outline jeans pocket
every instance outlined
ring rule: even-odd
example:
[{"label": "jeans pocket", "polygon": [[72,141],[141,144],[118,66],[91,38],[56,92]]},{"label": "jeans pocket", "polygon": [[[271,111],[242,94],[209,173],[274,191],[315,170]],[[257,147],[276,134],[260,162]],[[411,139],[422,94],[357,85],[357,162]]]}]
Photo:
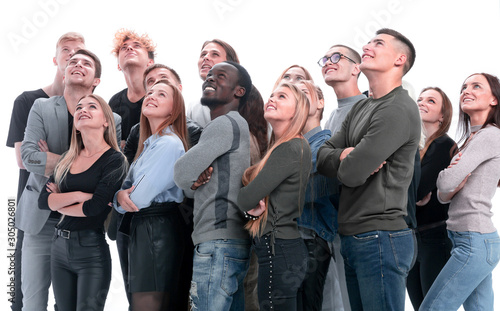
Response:
[{"label": "jeans pocket", "polygon": [[369,232],[367,233],[360,234],[358,235],[354,235],[352,236],[356,241],[361,242],[368,242],[379,238],[379,233]]},{"label": "jeans pocket", "polygon": [[411,229],[401,231],[389,234],[390,241],[394,256],[394,259],[397,267],[400,272],[407,274],[412,266],[415,249],[415,245],[413,235],[413,233]]},{"label": "jeans pocket", "polygon": [[199,244],[194,247],[195,257],[206,258],[211,258],[213,255],[213,249],[212,245],[208,246],[208,247],[204,245],[200,244]]},{"label": "jeans pocket", "polygon": [[247,271],[249,262],[249,258],[246,259],[234,258],[225,255],[224,260],[224,265],[223,276],[221,282],[221,288],[225,291],[228,296],[231,296],[238,291],[239,284],[243,284],[242,283]]},{"label": "jeans pocket", "polygon": [[487,253],[487,257],[486,259],[488,263],[492,266],[496,266],[500,259],[500,238],[497,238],[493,239],[489,239],[485,240],[486,247]]},{"label": "jeans pocket", "polygon": [[303,241],[299,239],[295,240],[282,240],[283,242],[279,244],[283,253],[284,261],[286,265],[286,271],[282,277],[287,286],[291,288],[298,288],[304,280],[306,274],[307,268],[307,262],[308,256],[307,249]]}]

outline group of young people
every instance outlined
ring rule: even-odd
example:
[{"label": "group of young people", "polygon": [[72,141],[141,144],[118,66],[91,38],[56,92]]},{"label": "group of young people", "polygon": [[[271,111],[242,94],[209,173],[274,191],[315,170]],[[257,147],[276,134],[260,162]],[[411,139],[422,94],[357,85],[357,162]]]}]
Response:
[{"label": "group of young people", "polygon": [[[412,41],[393,29],[380,29],[363,48],[362,54],[345,45],[333,45],[318,61],[325,83],[334,89],[339,104],[321,129],[325,99],[306,68],[294,64],[280,74],[268,99],[264,100],[231,45],[217,38],[203,43],[197,67],[203,83],[199,102],[185,105],[181,79],[172,67],[155,63],[155,45],[149,37],[123,28],[116,33],[113,50],[128,87],[106,101],[93,92],[100,82],[101,66],[98,56],[86,49],[83,35],[67,32],[57,41],[54,63],[58,68],[52,85],[20,95],[14,104],[7,146],[14,147],[21,170],[16,225],[18,229],[17,278],[21,284],[12,310],[46,310],[50,284],[53,288],[57,310],[103,310],[111,280],[111,258],[106,236],[116,242],[130,310],[404,310],[406,289],[416,310],[457,310],[462,304],[466,310],[493,310],[492,271],[500,258],[500,240],[491,219],[492,200],[500,179],[499,78],[482,72],[466,77],[460,92],[460,147],[447,135],[451,122],[452,104],[439,87],[426,87],[415,102],[402,86],[402,77],[412,68],[416,53]],[[357,83],[360,73],[368,78],[369,90],[362,94]]]}]

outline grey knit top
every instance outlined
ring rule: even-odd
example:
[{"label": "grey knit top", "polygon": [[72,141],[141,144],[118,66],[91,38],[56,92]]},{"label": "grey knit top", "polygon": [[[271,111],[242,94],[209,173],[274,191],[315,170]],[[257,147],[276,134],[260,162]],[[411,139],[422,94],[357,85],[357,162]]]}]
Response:
[{"label": "grey knit top", "polygon": [[[492,219],[492,199],[495,194],[500,177],[500,129],[495,126],[489,125],[479,131],[480,126],[472,127],[472,132],[475,133],[469,140],[465,148],[461,150],[462,156],[458,163],[440,172],[437,182],[438,191],[442,193],[448,193],[453,191],[464,179],[467,175],[471,174],[463,187],[452,199],[449,207],[447,225],[448,230],[460,232],[469,231],[483,233],[490,233],[496,231]],[[458,154],[451,161],[452,164],[458,155]]]}]

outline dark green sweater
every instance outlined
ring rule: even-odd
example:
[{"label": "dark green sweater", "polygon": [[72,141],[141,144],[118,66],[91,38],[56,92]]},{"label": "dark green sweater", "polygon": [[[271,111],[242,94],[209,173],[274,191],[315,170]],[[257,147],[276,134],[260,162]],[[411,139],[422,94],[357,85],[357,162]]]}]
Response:
[{"label": "dark green sweater", "polygon": [[[328,141],[321,147],[318,153],[317,168],[320,173],[332,177],[336,176],[343,184],[340,199],[338,218],[339,232],[344,235],[353,235],[376,230],[390,231],[403,229],[407,227],[404,217],[407,213],[407,191],[412,178],[415,153],[418,147],[421,131],[420,118],[417,106],[401,86],[396,88],[386,95],[378,99],[369,98],[359,102],[353,107],[343,123],[341,129]],[[356,148],[341,162],[340,157],[343,150],[349,147]],[[372,175],[371,174],[383,161],[387,161],[380,171]]]},{"label": "dark green sweater", "polygon": [[305,192],[312,163],[310,148],[308,142],[304,139],[295,138],[278,146],[271,154],[263,168],[252,182],[240,189],[237,202],[241,210],[248,211],[256,207],[260,200],[269,195],[268,217],[267,222],[263,231],[263,235],[269,233],[274,232],[274,237],[282,239],[292,239],[300,237],[296,219],[299,218],[305,201]]}]

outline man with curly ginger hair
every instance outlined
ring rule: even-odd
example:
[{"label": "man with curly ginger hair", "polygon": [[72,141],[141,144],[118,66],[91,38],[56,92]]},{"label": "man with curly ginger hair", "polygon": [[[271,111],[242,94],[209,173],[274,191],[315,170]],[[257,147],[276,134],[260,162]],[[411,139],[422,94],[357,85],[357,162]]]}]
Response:
[{"label": "man with curly ginger hair", "polygon": [[155,50],[156,46],[147,34],[139,35],[135,31],[124,29],[119,29],[115,35],[112,53],[117,57],[118,63],[118,70],[122,71],[124,75],[127,88],[117,93],[110,99],[109,103],[113,111],[119,114],[122,118],[122,138],[120,147],[123,149],[126,140],[129,134],[131,127],[139,122],[142,103],[145,93],[143,85],[143,74],[146,68],[154,63]]},{"label": "man with curly ginger hair", "polygon": [[[126,140],[129,135],[131,128],[140,121],[142,103],[145,95],[145,91],[143,77],[144,72],[147,67],[154,64],[155,50],[156,46],[152,40],[147,34],[139,35],[134,31],[126,29],[120,29],[115,34],[114,43],[112,53],[117,57],[118,65],[118,70],[122,71],[124,75],[127,87],[110,98],[109,104],[113,111],[122,117],[122,135],[120,147],[123,150]],[[128,300],[130,302],[130,294],[128,290],[127,272],[128,262],[128,237],[122,233],[117,231],[113,225],[120,224],[121,218],[119,217],[112,220],[108,234],[111,239],[116,239],[117,247]]]}]

